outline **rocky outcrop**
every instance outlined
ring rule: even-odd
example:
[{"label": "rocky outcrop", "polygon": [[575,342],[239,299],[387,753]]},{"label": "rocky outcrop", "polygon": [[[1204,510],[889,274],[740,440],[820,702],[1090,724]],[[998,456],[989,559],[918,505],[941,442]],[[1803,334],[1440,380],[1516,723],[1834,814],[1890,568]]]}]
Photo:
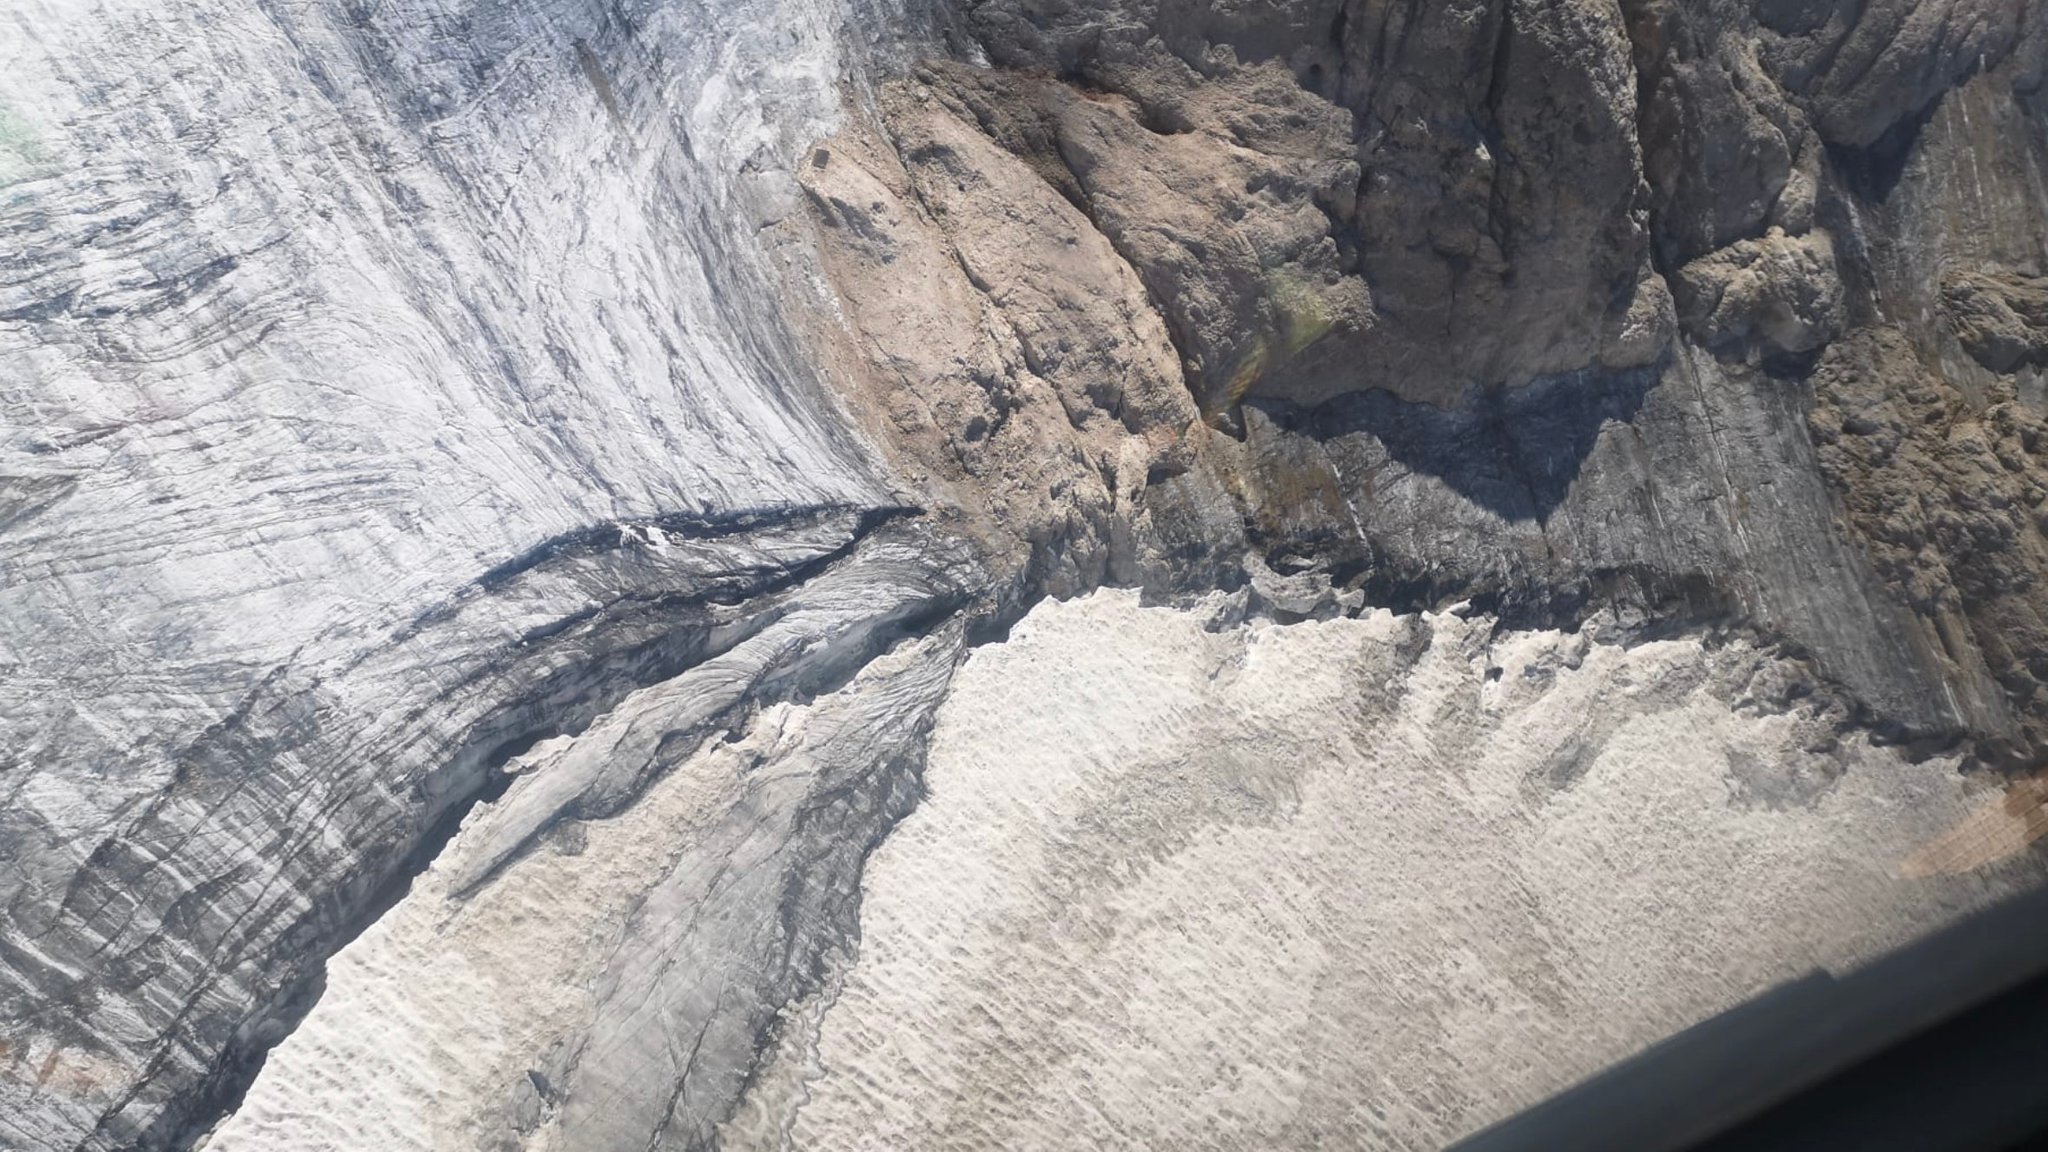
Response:
[{"label": "rocky outcrop", "polygon": [[[1974,417],[2032,386],[2033,290],[2045,179],[2032,92],[2044,49],[2037,17],[1995,5],[1755,6],[1708,4],[1269,5],[1223,12],[1174,4],[993,0],[965,8],[960,28],[992,66],[931,63],[884,91],[867,134],[913,172],[948,138],[938,200],[885,196],[896,243],[930,249],[927,265],[961,262],[987,281],[988,258],[956,256],[998,234],[1004,251],[1066,250],[1143,285],[1205,430],[1174,414],[1201,465],[1149,468],[1146,486],[1078,480],[1122,521],[1150,526],[1136,553],[1214,553],[1235,516],[1257,561],[1223,583],[1267,572],[1384,602],[1438,604],[1476,595],[1517,620],[1570,621],[1604,610],[1644,623],[1735,618],[1793,643],[1866,702],[1868,720],[1901,737],[1979,740],[1994,760],[2029,760],[2031,693],[2002,681],[1979,647],[1946,643],[1853,509],[1883,500],[1809,437],[1833,402],[1815,371],[1836,343],[1884,347],[1953,376]],[[1047,234],[998,204],[947,198],[978,183],[1073,206]],[[985,303],[1011,329],[1042,323],[1045,299],[997,291]],[[1936,504],[1971,501],[1964,475],[1935,468],[1914,482]],[[902,378],[898,392],[939,413],[950,386],[930,372]],[[859,313],[877,275],[841,262],[836,282]],[[1154,588],[1197,587],[1144,560],[1113,568]],[[935,429],[875,428],[880,440],[917,446],[946,436]],[[1933,164],[1969,165],[1971,196],[1934,179]],[[826,218],[828,260],[853,232]],[[1201,509],[1193,523],[1159,516],[1156,507]],[[839,379],[867,372],[857,353],[842,358]],[[2004,125],[1969,129],[1972,106]],[[1173,362],[1157,348],[1147,381]]]},{"label": "rocky outcrop", "polygon": [[852,126],[814,154],[799,176],[825,227],[825,268],[843,291],[845,324],[819,331],[851,408],[896,456],[897,469],[924,485],[941,520],[981,543],[1007,603],[1016,606],[1041,591],[1068,595],[1103,582],[1172,584],[1176,567],[1203,583],[1242,550],[1242,528],[1218,474],[1217,443],[1184,383],[1166,329],[1139,280],[1083,214],[1023,162],[1003,150],[929,92],[890,86],[878,95],[889,114],[890,135]]},{"label": "rocky outcrop", "polygon": [[1776,228],[1764,237],[1739,241],[1681,267],[1674,278],[1681,319],[1688,334],[1702,346],[1735,355],[1765,358],[1817,353],[1841,333],[1843,293],[1829,236],[1823,231],[1792,239]]},{"label": "rocky outcrop", "polygon": [[[1768,0],[1757,7],[1756,19],[1762,28],[1758,51],[1780,83],[1803,104],[1828,142],[1853,148],[1869,148],[1911,119],[1924,114],[1950,88],[1975,72],[2002,64],[2022,36],[2021,19],[2039,17],[2029,6],[1989,0],[1939,0],[1929,3],[1894,0],[1871,4],[1830,3],[1813,0]],[[2021,61],[2022,67],[2039,67],[2037,61]]]},{"label": "rocky outcrop", "polygon": [[1981,366],[1995,373],[2008,374],[2020,369],[2048,367],[2048,279],[2003,270],[1991,272],[1956,272],[1941,283],[1941,301],[1959,343]]},{"label": "rocky outcrop", "polygon": [[2041,456],[2048,451],[2048,425],[2001,381],[1981,408],[1922,362],[1902,335],[1866,332],[1834,346],[1813,377],[1815,401],[1810,419],[1823,473],[1841,494],[1849,521],[1880,574],[1930,628],[1954,681],[1989,676],[1978,696],[2012,709],[2015,731],[1985,750],[2001,759],[2025,763],[2048,744],[2042,697],[2048,650],[2048,538],[2044,538],[2048,493]]},{"label": "rocky outcrop", "polygon": [[[994,137],[1042,169],[1065,168],[1065,182],[1143,278],[1170,322],[1195,394],[1212,414],[1251,395],[1313,405],[1348,390],[1384,389],[1407,398],[1448,404],[1478,385],[1523,383],[1600,361],[1621,369],[1653,361],[1668,329],[1668,293],[1648,275],[1648,253],[1627,36],[1612,4],[1365,6],[1314,4],[1216,14],[1195,6],[1025,4],[972,5],[966,27],[1006,71],[943,82],[966,97]],[[1026,80],[1049,72],[1065,83]]]}]

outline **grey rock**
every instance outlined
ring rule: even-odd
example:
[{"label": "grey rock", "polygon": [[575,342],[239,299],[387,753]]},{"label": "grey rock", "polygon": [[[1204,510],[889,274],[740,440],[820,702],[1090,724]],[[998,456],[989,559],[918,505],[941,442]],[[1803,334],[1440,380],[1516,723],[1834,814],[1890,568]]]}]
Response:
[{"label": "grey rock", "polygon": [[1763,231],[1767,223],[1777,223],[1796,236],[1810,228],[1822,144],[1789,94],[1782,91],[1757,58],[1757,35],[1746,5],[1634,2],[1625,5],[1641,96],[1639,114],[1645,176],[1650,185],[1654,241],[1661,265],[1669,270]]},{"label": "grey rock", "polygon": [[629,805],[650,777],[689,755],[716,724],[738,708],[811,693],[857,670],[894,632],[917,620],[940,619],[965,602],[974,570],[971,558],[926,533],[889,531],[869,538],[845,561],[709,630],[702,659],[680,674],[632,693],[564,746],[527,758],[503,802],[493,806],[465,839],[461,856],[453,861],[456,891],[472,889],[542,830],[567,813],[581,819],[601,818]]},{"label": "grey rock", "polygon": [[1765,0],[1756,13],[1768,34],[1760,40],[1760,55],[1788,90],[1799,95],[1812,113],[1817,126],[1829,141],[1857,148],[1871,147],[1890,130],[1922,113],[1948,89],[1974,72],[2000,64],[2018,41],[2023,6],[1996,0],[1878,0],[1872,3],[1844,3],[1831,0]]}]

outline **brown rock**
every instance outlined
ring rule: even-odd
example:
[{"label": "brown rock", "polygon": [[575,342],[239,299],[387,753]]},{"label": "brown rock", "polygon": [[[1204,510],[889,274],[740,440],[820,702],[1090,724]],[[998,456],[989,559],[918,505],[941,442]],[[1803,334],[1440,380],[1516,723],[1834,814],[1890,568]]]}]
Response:
[{"label": "brown rock", "polygon": [[1830,237],[1824,231],[1791,238],[1775,227],[1763,238],[1741,241],[1687,264],[1674,279],[1680,316],[1689,335],[1707,347],[1729,354],[1802,354],[1820,349],[1839,332],[1842,321],[1842,291]]},{"label": "brown rock", "polygon": [[1957,272],[1942,278],[1941,300],[1956,337],[1973,358],[1994,372],[2009,373],[2023,366],[2048,364],[2048,279],[2007,270],[1984,272]]},{"label": "brown rock", "polygon": [[1809,421],[1821,470],[1840,496],[1847,519],[1880,575],[1907,605],[1933,626],[1961,684],[1969,686],[1968,669],[1980,661],[1997,683],[1983,686],[1983,704],[1998,712],[2009,706],[2026,738],[2022,743],[1993,742],[1993,754],[2023,760],[2048,734],[2048,543],[2037,515],[2048,498],[2041,481],[2043,449],[2048,449],[2048,424],[2014,397],[2008,384],[1981,411],[1939,375],[1923,367],[1913,347],[1894,330],[1858,330],[1829,350],[1813,377],[1814,405]]},{"label": "brown rock", "polygon": [[[1167,552],[1162,533],[1206,550],[1211,526],[1225,535],[1213,551],[1228,562],[1239,517],[1177,507],[1171,530],[1155,528],[1145,494],[1189,472],[1213,468],[1206,447],[1214,438],[1200,420],[1164,326],[1137,278],[1102,233],[1049,183],[922,85],[903,81],[880,93],[891,138],[879,139],[857,121],[830,144],[832,162],[800,173],[822,223],[827,270],[848,313],[849,328],[830,338],[838,375],[873,434],[942,507],[936,510],[979,541],[1010,588],[1068,593],[1101,583],[1144,580],[1140,557]],[[1212,475],[1201,490],[1223,491]]]}]

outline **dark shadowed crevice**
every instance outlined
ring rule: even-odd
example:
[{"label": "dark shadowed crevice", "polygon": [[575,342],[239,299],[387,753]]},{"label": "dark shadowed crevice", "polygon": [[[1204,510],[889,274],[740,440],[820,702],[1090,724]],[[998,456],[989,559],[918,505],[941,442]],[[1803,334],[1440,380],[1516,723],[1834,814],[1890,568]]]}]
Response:
[{"label": "dark shadowed crevice", "polygon": [[1868,146],[1858,147],[1830,142],[1825,145],[1832,166],[1845,185],[1864,203],[1884,204],[1905,172],[1921,132],[1942,104],[1940,96],[1915,112],[1900,119]]}]

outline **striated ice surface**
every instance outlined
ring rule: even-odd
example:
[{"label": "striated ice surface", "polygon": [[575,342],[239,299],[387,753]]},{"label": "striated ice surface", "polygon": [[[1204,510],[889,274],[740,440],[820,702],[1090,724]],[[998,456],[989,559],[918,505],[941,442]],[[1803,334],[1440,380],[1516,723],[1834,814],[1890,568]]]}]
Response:
[{"label": "striated ice surface", "polygon": [[176,1145],[239,1075],[239,1060],[278,1038],[326,948],[353,929],[504,756],[535,739],[579,728],[633,690],[674,676],[786,610],[781,590],[836,561],[898,502],[797,350],[767,270],[793,195],[789,157],[835,117],[846,52],[880,11],[812,1],[423,0],[419,3],[28,0],[0,14],[0,1147],[42,1150]]},{"label": "striated ice surface", "polygon": [[[927,723],[952,673],[961,641],[956,625],[876,659],[843,688],[806,705],[767,707],[744,738],[707,747],[652,785],[641,801],[612,818],[558,827],[546,848],[519,857],[473,894],[462,894],[459,870],[436,864],[399,905],[335,958],[321,1004],[273,1054],[241,1108],[214,1133],[208,1152],[311,1152],[316,1149],[427,1152],[456,1148],[623,1148],[700,1146],[739,1094],[759,1030],[770,1025],[783,1001],[811,996],[848,953],[860,866],[882,831],[913,803]],[[461,851],[504,805],[483,808],[453,843]]]}]

